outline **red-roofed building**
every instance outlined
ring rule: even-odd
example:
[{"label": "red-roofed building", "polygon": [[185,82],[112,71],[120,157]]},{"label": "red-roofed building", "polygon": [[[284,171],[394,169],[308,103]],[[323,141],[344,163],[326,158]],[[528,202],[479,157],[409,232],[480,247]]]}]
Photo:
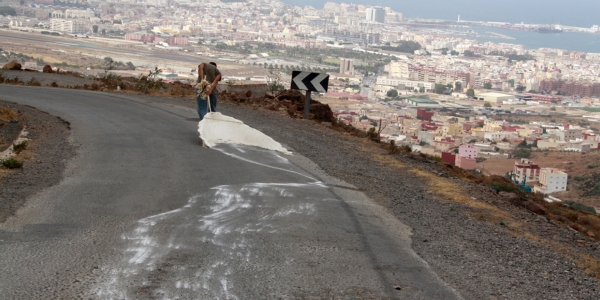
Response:
[{"label": "red-roofed building", "polygon": [[456,156],[454,153],[450,152],[442,152],[442,160],[443,162],[453,166],[455,165]]},{"label": "red-roofed building", "polygon": [[519,129],[523,129],[522,127],[518,126],[507,126],[509,127],[505,127],[504,130],[505,131],[511,132],[515,132]]},{"label": "red-roofed building", "polygon": [[427,121],[431,121],[432,118],[434,114],[434,112],[430,112],[423,109],[417,109],[417,118],[421,117],[419,118],[422,120]]},{"label": "red-roofed building", "polygon": [[429,131],[435,131],[439,126],[438,127],[435,123],[429,122],[424,122],[421,124],[421,128],[424,130]]},{"label": "red-roofed building", "polygon": [[462,127],[463,132],[469,132],[471,129],[473,125],[472,123],[468,122],[464,122],[463,125],[463,129]]},{"label": "red-roofed building", "polygon": [[515,175],[515,180],[521,183],[525,177],[527,180],[527,182],[538,181],[539,179],[541,168],[536,164],[534,162],[524,158],[519,161],[515,161],[514,167],[513,171]]}]

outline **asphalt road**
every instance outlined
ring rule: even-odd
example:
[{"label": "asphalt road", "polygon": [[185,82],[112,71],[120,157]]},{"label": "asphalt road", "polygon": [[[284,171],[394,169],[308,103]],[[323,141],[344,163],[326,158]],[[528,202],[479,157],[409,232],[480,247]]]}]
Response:
[{"label": "asphalt road", "polygon": [[410,248],[410,230],[350,185],[322,174],[314,164],[298,154],[289,156],[256,148],[227,145],[206,149],[197,144],[197,116],[191,109],[155,102],[149,98],[86,91],[0,85],[2,99],[32,106],[71,122],[72,142],[79,147],[77,156],[70,162],[61,183],[31,198],[15,217],[0,225],[0,289],[3,299],[70,299],[78,297],[97,299],[240,299],[341,298],[456,299],[461,297],[452,289],[442,282]]}]

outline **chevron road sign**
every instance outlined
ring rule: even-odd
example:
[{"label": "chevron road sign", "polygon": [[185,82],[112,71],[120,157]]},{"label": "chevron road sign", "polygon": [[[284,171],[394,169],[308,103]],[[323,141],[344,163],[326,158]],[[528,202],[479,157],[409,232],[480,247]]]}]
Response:
[{"label": "chevron road sign", "polygon": [[320,92],[327,92],[328,86],[329,74],[307,72],[297,71],[292,71],[292,78],[291,87],[292,89],[309,91]]},{"label": "chevron road sign", "polygon": [[306,91],[305,103],[304,108],[304,120],[309,118],[311,92],[327,92],[328,86],[329,75],[327,74],[307,72],[297,71],[293,71],[292,76],[291,89],[300,90]]}]

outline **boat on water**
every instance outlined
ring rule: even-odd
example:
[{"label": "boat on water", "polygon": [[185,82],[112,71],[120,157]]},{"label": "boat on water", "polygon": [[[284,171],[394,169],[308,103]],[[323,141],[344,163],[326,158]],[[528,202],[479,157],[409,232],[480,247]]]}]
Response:
[{"label": "boat on water", "polygon": [[562,33],[563,31],[562,27],[561,27],[558,25],[545,25],[547,26],[538,27],[536,31],[540,33]]}]

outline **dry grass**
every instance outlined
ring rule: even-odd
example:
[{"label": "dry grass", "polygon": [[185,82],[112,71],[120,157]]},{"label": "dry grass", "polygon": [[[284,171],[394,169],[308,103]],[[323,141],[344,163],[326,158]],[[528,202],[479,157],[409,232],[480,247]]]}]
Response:
[{"label": "dry grass", "polygon": [[592,255],[587,253],[583,253],[577,249],[574,248],[549,239],[539,237],[528,232],[523,235],[524,237],[538,245],[551,249],[563,255],[565,258],[572,259],[578,267],[582,270],[589,276],[600,280],[600,260]]},{"label": "dry grass", "polygon": [[399,161],[388,156],[383,155],[379,154],[373,154],[372,156],[374,160],[383,164],[396,168],[407,168],[407,166],[403,163]]},{"label": "dry grass", "polygon": [[8,108],[4,107],[0,107],[0,120],[8,122],[8,121],[13,120],[19,119],[19,116],[17,112],[15,112]]},{"label": "dry grass", "polygon": [[458,203],[473,209],[474,213],[472,216],[476,216],[477,219],[495,223],[502,221],[510,228],[515,230],[521,228],[521,224],[513,219],[507,212],[495,206],[470,196],[455,183],[446,178],[440,177],[425,171],[417,169],[410,170],[411,172],[423,180],[428,186],[428,192],[435,195],[441,200],[451,202]]},{"label": "dry grass", "polygon": [[595,278],[600,280],[600,261],[595,257],[589,254],[582,254],[579,258],[575,260],[576,265],[583,270],[588,275]]}]

